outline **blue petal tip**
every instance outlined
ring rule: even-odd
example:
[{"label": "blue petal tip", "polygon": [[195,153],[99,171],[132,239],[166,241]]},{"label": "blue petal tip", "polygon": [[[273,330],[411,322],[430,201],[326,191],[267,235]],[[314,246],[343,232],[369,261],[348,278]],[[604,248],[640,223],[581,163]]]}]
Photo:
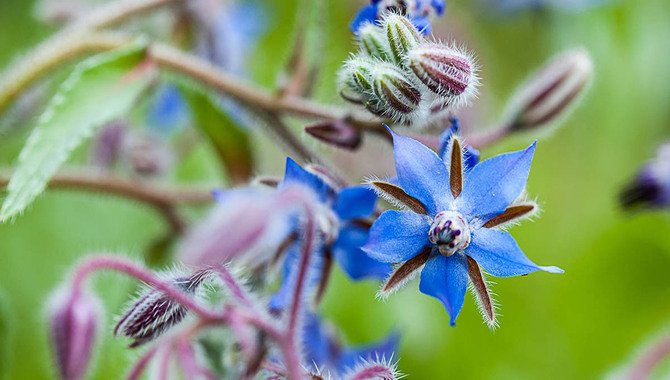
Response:
[{"label": "blue petal tip", "polygon": [[562,269],[558,267],[554,266],[541,266],[540,269],[549,273],[562,274],[566,272]]}]

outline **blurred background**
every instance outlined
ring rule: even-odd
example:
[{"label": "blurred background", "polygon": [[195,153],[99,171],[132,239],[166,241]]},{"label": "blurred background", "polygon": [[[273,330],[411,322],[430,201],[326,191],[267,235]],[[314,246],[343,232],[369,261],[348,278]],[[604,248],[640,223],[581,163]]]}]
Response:
[{"label": "blurred background", "polygon": [[[563,49],[584,46],[595,61],[595,81],[583,104],[558,130],[540,138],[528,186],[529,193],[536,197],[544,210],[538,219],[513,228],[513,234],[528,256],[539,264],[560,266],[567,272],[562,276],[540,273],[521,278],[496,279],[493,289],[500,307],[500,327],[492,332],[484,325],[470,294],[456,326],[451,328],[441,303],[418,293],[418,280],[385,302],[375,300],[376,282],[352,283],[337,271],[322,308],[325,316],[341,328],[348,342],[356,344],[378,340],[394,328],[403,334],[399,369],[416,379],[443,378],[479,379],[590,378],[607,376],[635,358],[643,345],[670,328],[670,221],[667,212],[624,213],[617,204],[618,193],[646,160],[652,158],[659,144],[670,137],[670,3],[664,0],[625,0],[561,6],[505,8],[482,2],[449,0],[445,17],[433,21],[434,33],[444,40],[457,39],[477,55],[481,68],[482,94],[473,105],[472,128],[486,128],[501,116],[506,101],[519,82],[544,61]],[[141,259],[148,246],[164,230],[163,222],[151,209],[113,197],[66,191],[48,191],[14,222],[0,225],[0,357],[0,374],[8,379],[47,378],[54,377],[44,319],[46,297],[83,255],[106,250]],[[249,60],[251,78],[270,87],[288,54],[287,48],[298,8],[295,0],[256,1],[264,8],[263,33]],[[107,319],[93,373],[95,379],[120,378],[138,354],[128,352],[125,341],[112,338],[113,319],[135,288],[132,281],[115,275],[101,275],[95,283],[106,301]],[[329,1],[324,17],[326,33],[323,76],[318,84],[317,99],[340,104],[335,88],[336,71],[355,45],[348,24],[364,1]],[[0,5],[0,68],[6,65],[58,29],[37,19],[33,0],[1,0]],[[171,181],[217,186],[222,180],[209,162],[206,148],[177,163]],[[0,165],[7,168],[14,163],[32,122],[30,117],[19,123],[5,123],[0,138]],[[283,153],[264,137],[259,137],[253,148],[259,163],[254,172],[279,175],[283,169]],[[337,153],[355,175],[369,174],[371,155]],[[538,136],[523,135],[483,152],[485,158],[503,150],[519,149]],[[389,166],[375,169],[381,172],[391,167],[391,150],[384,142],[368,138],[363,150],[385,156]],[[334,155],[334,148],[322,146],[303,134],[303,140],[313,147]],[[85,152],[74,156],[72,163],[84,162]]]}]

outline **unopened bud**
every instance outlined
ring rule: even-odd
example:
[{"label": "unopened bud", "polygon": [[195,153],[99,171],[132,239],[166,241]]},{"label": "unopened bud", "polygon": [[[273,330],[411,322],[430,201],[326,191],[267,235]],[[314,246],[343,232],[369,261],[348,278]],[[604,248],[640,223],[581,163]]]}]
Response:
[{"label": "unopened bud", "polygon": [[561,54],[553,59],[542,68],[532,75],[528,81],[521,85],[520,89],[510,102],[509,113],[511,117],[509,123],[511,130],[522,130],[541,127],[555,121],[568,113],[577,102],[585,91],[593,73],[592,61],[588,53],[582,49],[576,49]]},{"label": "unopened bud", "polygon": [[[133,339],[130,348],[137,347],[156,338],[172,327],[178,324],[186,317],[188,310],[162,292],[148,287],[122,316],[119,320],[114,330],[114,335],[120,334]],[[175,288],[187,294],[194,295],[201,284],[207,278],[209,271],[201,270],[187,276],[174,277],[171,281]]]},{"label": "unopened bud", "polygon": [[373,90],[378,102],[371,103],[375,106],[367,109],[381,116],[385,116],[397,121],[406,121],[408,116],[418,109],[421,101],[421,93],[414,84],[407,79],[405,73],[399,70],[390,64],[380,64],[376,71],[375,69]]},{"label": "unopened bud", "polygon": [[333,120],[329,121],[321,122],[305,127],[305,131],[312,136],[328,144],[347,149],[352,150],[356,149],[360,145],[361,139],[361,134],[359,130],[355,128],[345,121],[341,120]]},{"label": "unopened bud", "polygon": [[378,61],[368,57],[360,56],[354,56],[347,61],[340,71],[339,76],[339,83],[340,93],[343,98],[348,101],[360,104],[364,104],[371,93],[372,95],[373,80],[372,73]]},{"label": "unopened bud", "polygon": [[439,101],[439,103],[449,106],[465,102],[471,93],[475,93],[478,82],[474,61],[469,55],[450,46],[427,43],[415,47],[408,54],[409,67],[415,75],[428,89],[444,99]]},{"label": "unopened bud", "polygon": [[52,297],[49,309],[49,327],[57,366],[60,378],[70,380],[83,379],[89,367],[96,338],[100,308],[96,298],[82,291],[66,287],[56,291]]},{"label": "unopened bud", "polygon": [[383,26],[394,61],[398,64],[404,67],[406,65],[407,55],[410,50],[424,41],[423,37],[413,24],[405,17],[394,13],[389,13],[383,21]]},{"label": "unopened bud", "polygon": [[392,59],[390,48],[387,40],[382,29],[374,24],[370,23],[366,23],[358,29],[358,37],[361,51],[365,52],[368,56],[390,62]]}]

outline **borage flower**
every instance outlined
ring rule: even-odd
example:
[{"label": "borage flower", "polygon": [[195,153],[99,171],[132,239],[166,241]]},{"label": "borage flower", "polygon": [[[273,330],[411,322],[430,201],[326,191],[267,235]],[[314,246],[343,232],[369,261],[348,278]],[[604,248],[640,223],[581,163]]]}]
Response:
[{"label": "borage flower", "polygon": [[324,373],[329,373],[336,378],[340,378],[347,372],[368,361],[386,361],[391,359],[397,348],[400,336],[396,333],[392,333],[382,341],[368,345],[352,347],[345,346],[338,338],[337,332],[333,327],[321,320],[319,316],[313,313],[307,313],[305,317],[303,334],[304,346],[304,362],[314,365],[313,371]]},{"label": "borage flower", "polygon": [[[324,173],[317,174],[303,168],[290,158],[287,158],[284,178],[279,185],[280,189],[286,186],[303,186],[314,192],[326,210],[321,215],[331,215],[323,221],[321,229],[325,236],[314,261],[314,268],[311,283],[322,283],[316,295],[320,297],[330,272],[330,263],[334,259],[351,279],[356,280],[367,278],[384,279],[392,270],[389,264],[376,261],[364,253],[360,247],[367,241],[370,223],[368,218],[373,214],[377,198],[376,193],[366,186],[351,186],[347,187],[339,185],[337,180],[327,178]],[[293,281],[300,253],[300,243],[296,241],[288,241],[286,247],[281,287],[271,300],[270,309],[281,310],[289,300],[294,286]]]},{"label": "borage flower", "polygon": [[538,266],[525,256],[511,235],[499,227],[533,214],[537,206],[521,197],[527,180],[536,143],[524,150],[500,155],[477,164],[469,170],[464,170],[464,156],[459,137],[452,135],[444,162],[431,150],[417,141],[394,133],[389,129],[393,137],[398,186],[389,182],[375,181],[371,182],[381,195],[406,208],[406,211],[391,210],[384,212],[371,228],[369,240],[363,248],[372,258],[389,263],[401,263],[380,290],[380,296],[387,296],[421,270],[420,291],[441,300],[450,315],[452,326],[462,307],[469,277],[488,325],[494,326],[496,322],[494,309],[480,265],[491,275],[502,277],[523,275],[539,270],[561,274],[560,268]]},{"label": "borage flower", "polygon": [[431,30],[430,19],[436,15],[443,16],[446,4],[444,0],[371,0],[369,5],[363,7],[357,14],[351,24],[351,29],[355,34],[361,26],[366,23],[374,23],[381,19],[383,14],[390,11],[406,15],[419,31],[426,35],[430,34]]}]

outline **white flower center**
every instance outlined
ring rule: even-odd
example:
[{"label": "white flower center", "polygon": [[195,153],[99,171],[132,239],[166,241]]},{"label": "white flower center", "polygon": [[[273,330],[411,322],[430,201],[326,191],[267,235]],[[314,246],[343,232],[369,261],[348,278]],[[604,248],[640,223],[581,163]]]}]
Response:
[{"label": "white flower center", "polygon": [[465,248],[469,245],[471,238],[470,228],[468,224],[460,213],[453,211],[442,211],[436,215],[429,231],[429,238],[430,242],[436,245],[440,253],[445,256],[451,256],[457,251]]}]

